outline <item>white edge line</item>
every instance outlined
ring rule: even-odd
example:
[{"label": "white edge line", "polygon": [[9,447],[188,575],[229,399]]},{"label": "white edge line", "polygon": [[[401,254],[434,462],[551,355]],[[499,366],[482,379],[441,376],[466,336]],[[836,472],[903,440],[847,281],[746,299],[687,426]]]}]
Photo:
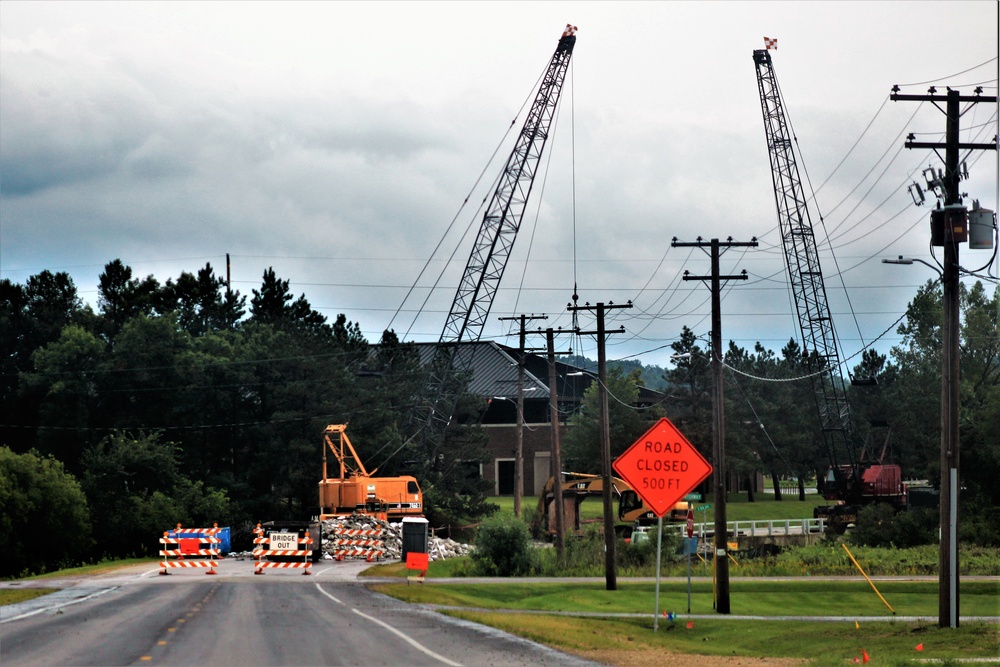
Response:
[{"label": "white edge line", "polygon": [[342,601],[330,594],[325,591],[321,588],[319,584],[315,584],[316,588],[324,595],[338,604],[346,606]]},{"label": "white edge line", "polygon": [[439,661],[452,667],[462,667],[461,664],[450,660],[428,649],[418,642],[395,628],[379,619],[372,617],[356,609],[351,609],[354,613],[359,615],[368,620],[382,626],[398,636],[425,654]]},{"label": "white edge line", "polygon": [[23,619],[42,613],[56,610],[89,600],[120,588],[117,586],[101,590],[85,597],[73,600],[60,604],[42,608],[11,617],[0,620],[0,624]]}]

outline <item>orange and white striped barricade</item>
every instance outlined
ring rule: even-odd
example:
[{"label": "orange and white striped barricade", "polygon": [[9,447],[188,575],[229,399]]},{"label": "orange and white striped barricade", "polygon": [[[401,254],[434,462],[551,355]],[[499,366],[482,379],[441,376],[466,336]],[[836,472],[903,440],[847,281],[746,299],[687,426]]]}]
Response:
[{"label": "orange and white striped barricade", "polygon": [[384,558],[385,553],[384,542],[382,538],[383,532],[381,528],[371,529],[334,528],[335,537],[333,541],[334,547],[332,554],[336,560],[341,561],[345,558],[364,558],[369,562]]},{"label": "orange and white striped barricade", "polygon": [[[255,575],[263,575],[265,568],[304,568],[303,575],[310,575],[312,549],[308,547],[314,542],[307,532],[306,537],[299,537],[297,532],[272,531],[265,536],[263,529],[259,523],[254,530],[255,535],[253,555],[255,559]],[[269,560],[275,558],[302,557],[303,561]]]},{"label": "orange and white striped barricade", "polygon": [[[220,547],[221,539],[217,536],[221,530],[216,522],[212,528],[182,528],[179,523],[174,531],[166,531],[160,539],[161,548],[159,554],[164,559],[160,561],[161,575],[168,575],[171,568],[208,568],[207,574],[216,575],[217,560],[220,555]],[[196,557],[208,558],[208,560],[191,559]]]}]

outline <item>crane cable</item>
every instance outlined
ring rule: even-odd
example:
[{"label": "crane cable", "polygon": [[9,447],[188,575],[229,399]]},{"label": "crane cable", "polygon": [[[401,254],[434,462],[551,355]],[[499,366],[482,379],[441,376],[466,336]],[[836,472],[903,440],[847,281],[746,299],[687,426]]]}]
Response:
[{"label": "crane cable", "polygon": [[[829,235],[823,215],[817,204],[817,211],[823,232],[827,239],[827,243],[837,271],[845,297],[858,333],[859,339],[865,347],[865,338],[861,331],[860,325],[843,277],[841,273],[838,261],[832,245],[829,241]],[[798,141],[786,103],[785,106],[785,114],[795,147],[795,151],[798,155],[805,178],[811,194],[811,198],[815,201],[815,192],[812,187],[811,181]],[[830,323],[836,348],[841,348],[840,337],[836,333],[836,327],[831,316]],[[781,99],[785,99],[779,84],[775,78],[775,84]],[[842,349],[837,349],[838,356],[844,353]]]},{"label": "crane cable", "polygon": [[[462,203],[449,223],[434,249],[423,266],[387,325],[386,330],[390,329],[393,323],[412,294],[434,258],[437,254],[462,212],[511,133],[519,118],[534,96],[534,91],[544,76],[543,70],[504,133],[487,162],[479,174]],[[430,296],[439,284],[443,275],[473,223],[470,221],[469,225],[459,240],[441,271],[410,324],[403,338],[407,337],[427,304]],[[476,210],[476,214],[471,220],[475,220],[486,201],[485,197]],[[498,175],[494,181],[493,188],[501,176]]]}]

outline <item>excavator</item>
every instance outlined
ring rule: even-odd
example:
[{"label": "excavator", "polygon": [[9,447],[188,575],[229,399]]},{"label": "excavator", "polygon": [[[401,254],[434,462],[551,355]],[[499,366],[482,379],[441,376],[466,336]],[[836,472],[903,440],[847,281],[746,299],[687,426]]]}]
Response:
[{"label": "excavator", "polygon": [[[601,475],[567,472],[562,474],[562,489],[566,524],[578,532],[581,528],[579,506],[589,497],[603,497],[603,479]],[[612,476],[612,494],[618,498],[618,521],[615,532],[626,536],[637,526],[648,526],[657,524],[657,517],[625,480]],[[538,514],[544,518],[547,533],[555,533],[555,515],[553,508],[555,497],[555,478],[550,476],[539,495]],[[685,500],[677,503],[663,518],[668,522],[685,522],[690,505]]]}]

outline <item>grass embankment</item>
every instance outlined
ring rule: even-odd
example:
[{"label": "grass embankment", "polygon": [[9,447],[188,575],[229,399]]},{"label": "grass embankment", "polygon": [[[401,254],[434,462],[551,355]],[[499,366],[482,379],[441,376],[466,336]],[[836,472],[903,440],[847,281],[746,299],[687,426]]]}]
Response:
[{"label": "grass embankment", "polygon": [[[157,558],[132,558],[112,561],[104,561],[94,564],[58,570],[51,572],[23,577],[15,579],[19,581],[40,580],[106,574],[124,568],[139,564],[159,562]],[[18,589],[2,588],[0,592],[0,606],[22,602],[57,591],[57,588],[34,588]]]},{"label": "grass embankment", "polygon": [[117,560],[108,560],[92,564],[58,570],[51,572],[33,575],[19,579],[21,580],[31,580],[105,574],[130,566],[147,563],[158,563],[160,559],[151,557],[143,558],[129,558]]},{"label": "grass embankment", "polygon": [[33,588],[29,589],[0,589],[0,606],[24,602],[60,590],[55,588]]},{"label": "grass embankment", "polygon": [[[378,589],[408,602],[519,611],[608,613],[613,614],[652,614],[656,584],[652,581],[620,582],[617,591],[607,591],[604,583],[505,582],[501,584],[454,583],[429,585],[379,584]],[[735,579],[730,584],[731,614],[762,616],[840,616],[852,618],[894,615],[864,580],[792,580],[788,581]],[[897,616],[936,616],[938,611],[938,581],[882,581],[875,584]],[[961,581],[962,614],[966,616],[1000,616],[1000,581]],[[660,583],[660,611],[687,612],[687,583],[683,580],[671,579]],[[699,580],[692,582],[691,614],[713,614],[712,581]]]},{"label": "grass embankment", "polygon": [[689,629],[685,620],[673,622],[660,619],[659,631],[653,633],[650,619],[586,619],[520,614],[461,612],[449,615],[500,629],[567,652],[619,667],[665,667],[697,665],[703,667],[750,665],[808,665],[818,667],[837,667],[864,662],[865,653],[878,666],[914,665],[923,660],[952,665],[962,660],[993,661],[1000,651],[996,626],[982,623],[963,623],[959,629],[942,629],[931,623],[863,622],[856,628],[853,623],[746,621],[697,619]]},{"label": "grass embankment", "polygon": [[[673,664],[663,653],[715,656],[800,659],[815,665],[842,665],[865,652],[880,664],[907,664],[919,658],[946,660],[1000,656],[1000,629],[997,625],[965,621],[959,629],[940,629],[934,623],[865,620],[869,617],[892,615],[865,581],[769,581],[735,580],[730,586],[731,615],[775,616],[775,620],[740,620],[722,617],[669,619],[658,614],[659,632],[653,633],[654,584],[625,582],[615,591],[606,591],[604,584],[527,583],[422,585],[384,584],[373,588],[405,601],[467,608],[447,611],[449,615],[495,627],[557,648],[616,665]],[[937,616],[937,582],[881,582],[878,589],[899,616]],[[1000,582],[962,582],[962,612],[967,617],[999,614]],[[685,615],[687,607],[686,582],[661,582],[659,614],[671,611]],[[692,584],[691,615],[713,616],[711,582],[699,581]],[[777,616],[843,616],[846,620],[829,622],[779,620]],[[602,618],[581,618],[552,613],[563,612],[609,614]],[[614,618],[614,614],[643,614],[634,618]]]},{"label": "grass embankment", "polygon": [[[938,628],[936,623],[865,620],[893,614],[863,580],[818,581],[812,575],[859,575],[839,544],[825,543],[784,552],[779,558],[752,559],[730,564],[731,615],[774,616],[774,620],[737,620],[714,614],[711,580],[701,579],[692,583],[691,613],[700,618],[671,621],[658,614],[659,632],[653,632],[654,583],[620,581],[618,591],[607,592],[603,583],[504,582],[500,585],[453,584],[441,585],[392,584],[376,586],[377,590],[411,602],[463,607],[445,613],[496,628],[611,665],[677,667],[695,664],[705,667],[774,664],[842,665],[863,662],[865,654],[878,665],[908,665],[923,660],[950,664],[964,659],[989,660],[1000,656],[1000,625],[964,620],[959,629]],[[850,548],[870,575],[937,575],[939,562],[937,545],[910,549]],[[811,495],[802,503],[794,494],[777,503],[771,495],[760,494],[753,504],[731,493],[726,511],[730,521],[809,518],[823,499]],[[876,582],[896,616],[938,617],[938,582]],[[962,616],[1000,616],[1000,581],[962,581]],[[999,550],[963,547],[960,561],[963,575],[1000,575]],[[661,582],[659,613],[687,611],[687,583],[676,580]],[[448,577],[463,572],[465,558],[431,562],[429,578]],[[581,520],[601,520],[602,506],[598,498],[581,505]],[[403,564],[393,563],[374,567],[368,574],[383,576],[407,576]],[[850,620],[824,622],[778,620],[778,615],[811,616],[840,616]],[[641,614],[633,618],[583,618],[554,613],[567,611],[603,614]],[[683,576],[686,564],[673,562],[663,568],[664,576]],[[491,498],[504,512],[513,514],[512,498]],[[748,578],[757,575],[794,576],[789,582]],[[712,576],[707,564],[696,563],[693,575]],[[534,510],[538,499],[524,498],[525,514]],[[651,567],[648,572],[636,571],[618,576],[654,576]],[[596,571],[576,574],[603,575],[603,567]]]}]

